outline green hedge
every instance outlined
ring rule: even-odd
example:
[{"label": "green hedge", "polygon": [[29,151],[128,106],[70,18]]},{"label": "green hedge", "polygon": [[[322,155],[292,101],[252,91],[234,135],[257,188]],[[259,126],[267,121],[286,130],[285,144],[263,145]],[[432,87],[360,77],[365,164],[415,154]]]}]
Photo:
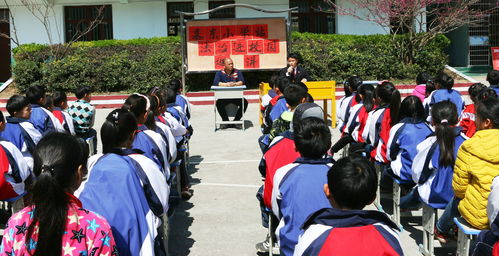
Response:
[{"label": "green hedge", "polygon": [[[178,37],[123,40],[109,40],[75,43],[68,49],[65,59],[53,60],[48,46],[33,44],[22,45],[14,50],[15,65],[14,70],[16,84],[21,91],[30,85],[39,84],[47,86],[49,90],[61,89],[72,90],[79,85],[88,85],[101,92],[125,91],[143,91],[153,86],[163,86],[170,80],[181,76],[180,41]],[[392,46],[390,35],[372,35],[364,36],[342,35],[327,35],[304,33],[293,33],[291,50],[302,55],[302,62],[315,80],[342,80],[352,74],[359,74],[365,79],[413,79],[418,72],[425,70],[435,72],[443,68],[447,61],[447,56],[443,51],[449,44],[449,40],[443,36],[438,37],[424,50],[417,54],[415,64],[404,64],[397,58],[399,49]],[[207,90],[213,79],[213,73],[187,75],[187,85],[190,91]],[[273,72],[244,72],[249,88],[256,88],[260,81],[267,81]]]}]

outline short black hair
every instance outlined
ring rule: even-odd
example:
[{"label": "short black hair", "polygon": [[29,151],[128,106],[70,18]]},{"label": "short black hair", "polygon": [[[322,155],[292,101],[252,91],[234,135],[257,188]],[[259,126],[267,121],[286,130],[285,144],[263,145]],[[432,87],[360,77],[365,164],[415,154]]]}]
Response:
[{"label": "short black hair", "polygon": [[431,80],[431,75],[427,72],[422,72],[418,74],[416,78],[416,82],[418,85],[421,84],[425,84],[429,81]]},{"label": "short black hair", "polygon": [[39,104],[39,100],[44,97],[45,97],[46,91],[44,87],[43,86],[35,85],[34,86],[30,86],[26,91],[26,97],[30,104]]},{"label": "short black hair", "polygon": [[432,92],[436,90],[436,89],[435,85],[433,81],[429,81],[426,83],[425,92],[425,93],[429,95]]},{"label": "short black hair", "polygon": [[181,86],[181,81],[178,79],[175,79],[171,80],[168,87],[172,89],[177,93],[178,92],[180,92]]},{"label": "short black hair", "polygon": [[448,89],[446,90],[451,90],[454,85],[454,79],[443,71],[442,71],[438,73],[435,79],[435,83],[436,83],[440,84],[441,88]]},{"label": "short black hair", "polygon": [[348,87],[352,88],[352,91],[357,91],[358,87],[363,84],[363,81],[361,77],[359,76],[353,75],[355,76],[351,76],[347,79],[346,83],[348,86]]},{"label": "short black hair", "polygon": [[491,97],[490,97],[486,99],[478,102],[476,110],[476,115],[480,117],[482,120],[489,119],[490,119],[492,123],[493,129],[498,129],[499,127],[499,99]]},{"label": "short black hair", "polygon": [[490,84],[491,85],[499,85],[499,71],[495,70],[492,70],[488,72],[486,79]]},{"label": "short black hair", "polygon": [[45,102],[43,106],[44,107],[47,109],[50,109],[54,107],[54,105],[53,96],[51,95],[46,95],[45,100]]},{"label": "short black hair", "polygon": [[296,59],[299,64],[301,62],[300,57],[297,53],[290,53],[287,57],[287,59],[292,58]]},{"label": "short black hair", "polygon": [[324,156],[331,146],[331,133],[326,123],[322,119],[314,117],[308,117],[303,119],[296,125],[294,125],[294,137],[296,148],[302,157],[316,159],[320,158]]},{"label": "short black hair", "polygon": [[167,87],[165,96],[166,104],[168,104],[175,103],[176,101],[176,90],[175,92],[172,88],[168,88]]},{"label": "short black hair", "polygon": [[279,78],[280,77],[276,74],[275,74],[271,76],[269,80],[269,84],[270,88],[274,89],[277,84],[277,82]]},{"label": "short black hair", "polygon": [[286,99],[286,103],[292,108],[296,107],[297,105],[301,103],[302,99],[306,98],[307,94],[307,91],[301,86],[295,84],[291,84],[285,89],[284,94],[284,98]]},{"label": "short black hair", "polygon": [[87,94],[91,93],[92,91],[90,87],[88,86],[81,86],[79,87],[75,90],[75,94],[77,99],[81,99]]},{"label": "short black hair", "polygon": [[339,159],[330,169],[328,173],[328,185],[332,197],[339,207],[355,210],[361,210],[375,199],[378,181],[377,175],[373,164],[364,158],[360,157],[344,157],[346,158]]},{"label": "short black hair", "polygon": [[6,104],[6,108],[8,112],[11,116],[14,116],[14,113],[22,110],[22,109],[30,104],[25,96],[19,95],[12,95],[8,100]]},{"label": "short black hair", "polygon": [[314,103],[315,101],[313,97],[310,93],[307,93],[306,100],[306,102],[310,103]]},{"label": "short black hair", "polygon": [[62,103],[67,101],[67,96],[65,92],[63,91],[55,91],[52,95],[53,105],[56,106],[60,106]]},{"label": "short black hair", "polygon": [[481,83],[474,83],[468,88],[468,92],[470,97],[475,98],[484,90],[488,87],[487,86]]},{"label": "short black hair", "polygon": [[424,121],[425,117],[426,117],[423,105],[419,97],[412,95],[407,97],[402,101],[399,114],[400,115],[399,119],[401,120],[404,118],[412,118],[421,122]]},{"label": "short black hair", "polygon": [[285,89],[289,86],[290,82],[286,77],[280,77],[277,81],[277,87],[281,93],[284,93]]}]

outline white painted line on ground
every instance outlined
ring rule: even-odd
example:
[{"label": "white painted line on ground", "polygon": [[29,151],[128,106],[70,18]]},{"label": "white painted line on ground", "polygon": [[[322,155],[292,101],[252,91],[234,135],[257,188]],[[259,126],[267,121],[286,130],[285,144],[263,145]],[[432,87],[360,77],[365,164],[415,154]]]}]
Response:
[{"label": "white painted line on ground", "polygon": [[231,187],[235,187],[252,188],[258,188],[261,186],[259,185],[254,185],[236,184],[232,184],[214,183],[199,183],[193,182],[192,185],[196,185],[211,186]]},{"label": "white painted line on ground", "polygon": [[196,162],[190,161],[189,164],[197,165],[200,164],[218,164],[231,163],[235,163],[252,162],[260,162],[260,160],[228,160],[226,161],[206,161]]}]

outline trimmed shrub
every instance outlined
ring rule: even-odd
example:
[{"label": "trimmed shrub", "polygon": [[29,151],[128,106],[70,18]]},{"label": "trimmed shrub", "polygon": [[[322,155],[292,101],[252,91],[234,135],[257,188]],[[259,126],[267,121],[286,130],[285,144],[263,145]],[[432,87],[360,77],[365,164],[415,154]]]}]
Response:
[{"label": "trimmed shrub", "polygon": [[[30,44],[20,46],[14,50],[15,65],[13,70],[17,87],[21,91],[34,84],[46,85],[49,90],[61,89],[73,91],[78,85],[89,85],[97,92],[136,91],[143,92],[154,86],[163,86],[172,79],[181,77],[180,37],[175,37],[123,40],[107,40],[75,43],[68,48],[64,58],[57,60],[53,59],[50,47],[44,45]],[[304,33],[293,33],[291,51],[301,55],[303,64],[314,80],[343,80],[354,73],[366,79],[413,79],[420,71],[438,72],[447,62],[448,57],[443,50],[449,45],[449,41],[445,36],[441,36],[432,41],[424,50],[418,53],[413,64],[404,64],[399,59],[399,50],[391,44],[391,35],[369,35],[365,36],[347,35],[331,35]],[[207,73],[187,75],[187,87],[189,91],[208,90],[215,73]],[[256,88],[261,81],[267,81],[275,71],[245,71],[244,74],[248,88]]]}]

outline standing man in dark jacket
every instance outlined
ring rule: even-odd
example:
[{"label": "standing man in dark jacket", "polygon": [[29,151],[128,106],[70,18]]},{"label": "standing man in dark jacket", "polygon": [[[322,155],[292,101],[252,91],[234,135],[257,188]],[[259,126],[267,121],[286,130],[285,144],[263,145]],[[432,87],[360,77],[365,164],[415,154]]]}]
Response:
[{"label": "standing man in dark jacket", "polygon": [[287,60],[288,62],[288,66],[280,70],[280,73],[279,73],[281,77],[286,77],[291,81],[289,82],[295,84],[297,83],[310,81],[312,80],[309,75],[305,68],[302,68],[304,67],[298,65],[299,63],[299,58],[297,54],[293,53],[292,53],[288,56]]}]

